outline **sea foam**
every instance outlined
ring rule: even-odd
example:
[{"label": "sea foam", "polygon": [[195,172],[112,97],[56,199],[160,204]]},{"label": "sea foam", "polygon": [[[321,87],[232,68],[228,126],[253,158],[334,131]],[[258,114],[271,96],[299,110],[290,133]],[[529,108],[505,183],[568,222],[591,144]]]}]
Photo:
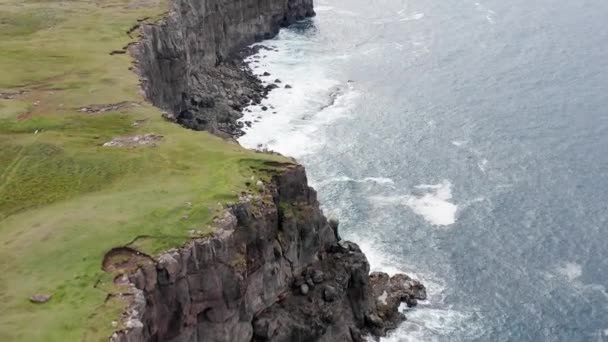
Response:
[{"label": "sea foam", "polygon": [[458,206],[451,202],[452,196],[452,185],[447,179],[441,183],[432,185],[425,184],[419,185],[415,187],[417,194],[398,196],[371,196],[372,201],[382,205],[393,204],[403,205],[408,207],[415,213],[421,216],[428,222],[435,226],[448,226],[456,223],[456,215],[458,210]]},{"label": "sea foam", "polygon": [[[256,56],[267,56],[263,58],[250,57],[246,60],[265,84],[273,83],[280,87],[270,92],[267,99],[263,100],[261,104],[249,106],[240,121],[252,123],[252,127],[243,129],[247,133],[238,140],[245,147],[273,150],[296,158],[312,153],[322,147],[325,143],[323,129],[331,123],[341,118],[350,117],[354,101],[360,95],[353,82],[341,81],[331,77],[328,68],[332,60],[349,58],[349,55],[334,55],[328,54],[319,60],[317,53],[309,53],[314,47],[314,41],[303,34],[288,30],[282,30],[277,39],[270,42],[277,49],[263,50]],[[269,76],[264,76],[264,72],[270,72]],[[273,82],[279,78],[280,83]]]}]

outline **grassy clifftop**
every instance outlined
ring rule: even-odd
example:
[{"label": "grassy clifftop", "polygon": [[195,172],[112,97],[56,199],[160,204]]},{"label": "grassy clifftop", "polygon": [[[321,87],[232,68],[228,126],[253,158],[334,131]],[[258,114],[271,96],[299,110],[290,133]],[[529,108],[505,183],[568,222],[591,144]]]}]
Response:
[{"label": "grassy clifftop", "polygon": [[[129,70],[133,59],[127,54],[115,53],[134,40],[127,33],[140,19],[161,17],[167,6],[164,1],[131,0],[0,0],[0,334],[0,341],[106,341],[126,303],[118,297],[108,297],[109,293],[120,291],[112,282],[113,275],[101,270],[103,256],[113,247],[129,245],[151,255],[184,242],[192,236],[209,233],[209,223],[226,202],[236,200],[239,193],[253,190],[255,183],[250,177],[264,177],[260,172],[269,160],[284,161],[281,157],[252,152],[203,132],[190,131],[162,120],[160,111],[144,101],[138,89],[138,77]],[[126,147],[103,147],[105,143],[117,137],[131,137],[149,133],[163,136],[155,144]],[[46,304],[32,304],[28,298],[36,293],[53,294]]]}]

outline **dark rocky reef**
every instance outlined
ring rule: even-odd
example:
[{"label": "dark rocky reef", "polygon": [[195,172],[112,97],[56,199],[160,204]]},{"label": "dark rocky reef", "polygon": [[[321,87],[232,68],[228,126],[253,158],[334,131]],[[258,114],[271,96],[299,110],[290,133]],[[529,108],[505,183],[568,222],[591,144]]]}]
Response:
[{"label": "dark rocky reef", "polygon": [[390,277],[382,273],[369,274],[369,263],[356,244],[340,240],[335,225],[328,223],[319,207],[315,191],[308,187],[303,167],[289,164],[284,172],[277,174],[260,195],[250,196],[227,210],[224,216],[216,221],[217,229],[213,237],[194,241],[181,248],[165,252],[154,262],[146,263],[128,276],[135,294],[133,303],[123,318],[124,329],[112,335],[112,342],[184,341],[362,341],[365,334],[383,335],[404,319],[398,308],[402,301],[415,306],[416,299],[425,299],[424,286],[404,275]]},{"label": "dark rocky reef", "polygon": [[167,117],[191,129],[208,131],[223,136],[239,136],[241,126],[235,121],[242,116],[241,111],[249,103],[259,103],[268,91],[242,61],[242,49],[249,44],[275,36],[281,27],[314,15],[312,0],[175,0],[171,10],[163,21],[155,24],[142,24],[142,41],[131,49],[138,62],[138,71],[142,80],[142,87],[148,99],[157,106],[167,111]]}]

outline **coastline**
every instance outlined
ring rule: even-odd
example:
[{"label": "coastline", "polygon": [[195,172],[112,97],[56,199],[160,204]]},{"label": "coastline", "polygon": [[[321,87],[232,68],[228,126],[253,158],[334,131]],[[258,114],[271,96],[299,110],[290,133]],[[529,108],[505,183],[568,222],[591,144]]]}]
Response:
[{"label": "coastline", "polygon": [[[192,242],[187,246],[163,254],[155,266],[158,271],[142,268],[127,278],[137,289],[139,298],[124,317],[125,326],[132,327],[114,333],[112,341],[145,341],[152,337],[163,340],[175,339],[220,341],[228,333],[232,341],[287,341],[297,339],[328,341],[341,340],[362,341],[369,335],[379,337],[396,328],[406,317],[398,310],[401,303],[414,307],[418,300],[426,299],[426,290],[422,284],[403,274],[389,275],[379,272],[369,273],[369,263],[357,245],[340,239],[337,222],[328,222],[320,210],[314,190],[308,186],[304,169],[296,164],[296,180],[291,179],[292,166],[262,186],[259,196],[247,197],[225,211],[221,220],[214,222],[217,227],[212,238]],[[312,3],[296,6],[296,14],[286,14],[280,24],[272,23],[270,32],[254,33],[252,38],[237,39],[243,43],[221,50],[229,52],[207,61],[214,65],[196,65],[193,77],[200,83],[182,90],[181,103],[176,104],[166,100],[166,82],[155,82],[155,78],[168,72],[151,67],[150,54],[156,58],[168,52],[155,50],[149,42],[164,35],[174,40],[170,33],[179,20],[173,18],[158,25],[143,27],[143,40],[133,54],[139,59],[138,72],[144,81],[142,85],[151,103],[166,109],[165,118],[194,130],[206,130],[223,137],[236,138],[244,134],[242,127],[252,122],[240,122],[245,106],[260,104],[280,81],[264,85],[244,60],[260,49],[271,49],[261,44],[249,45],[277,35],[279,26],[286,26],[306,17],[313,16]],[[222,305],[205,303],[210,299],[200,299],[197,306],[188,301],[176,300],[181,292],[191,293],[203,290],[195,286],[179,284],[179,280],[188,279],[192,270],[210,267],[217,273],[217,264],[233,264],[229,270],[221,270],[216,278],[220,289],[234,286],[235,279],[247,290]],[[252,218],[244,219],[241,212],[249,212],[255,222],[260,220],[253,212],[278,214],[279,224],[268,233],[280,243],[256,243],[258,257],[268,258],[261,262],[247,252],[255,247],[251,241],[238,236],[242,229],[251,230]],[[285,241],[280,237],[286,226],[282,220],[295,218],[296,223],[289,224],[305,235],[312,236],[314,243],[295,240]],[[178,267],[191,263],[189,255],[205,249],[204,245],[213,245],[223,251],[223,256],[211,256],[201,264]],[[175,319],[188,329],[173,329],[157,319],[159,307],[182,316]],[[304,202],[288,198],[289,208],[278,198],[282,192],[292,193],[303,190],[307,193]],[[171,292],[169,303],[159,304],[163,286],[176,286]],[[270,291],[257,288],[261,282],[256,277],[278,281]],[[289,251],[303,247],[311,255],[295,262],[299,257],[289,256]],[[249,292],[252,287],[263,297],[261,303]],[[170,279],[168,283],[157,282],[162,271]],[[156,272],[157,284],[146,279]],[[277,263],[273,259],[286,260],[288,266]],[[230,313],[230,307],[239,309],[240,314]],[[226,247],[234,244],[244,246],[237,249]],[[274,206],[267,207],[270,198],[274,199]],[[271,247],[274,252],[263,252]],[[261,224],[268,227],[268,221]]]},{"label": "coastline", "polygon": [[381,336],[405,318],[397,309],[402,302],[412,305],[426,296],[424,286],[406,276],[369,275],[369,263],[357,245],[340,239],[337,221],[326,220],[301,164],[279,154],[245,149],[234,141],[242,132],[238,119],[244,106],[259,102],[274,87],[263,85],[242,62],[248,44],[273,36],[282,27],[314,13],[310,0],[221,2],[212,0],[78,2],[69,7],[59,0],[23,3],[17,0],[7,0],[1,35],[8,48],[0,59],[10,67],[0,82],[0,172],[0,256],[0,290],[5,309],[0,314],[0,339],[11,341],[98,341],[110,338],[116,341],[223,341],[227,339],[252,341],[333,340],[361,341],[366,334]]}]

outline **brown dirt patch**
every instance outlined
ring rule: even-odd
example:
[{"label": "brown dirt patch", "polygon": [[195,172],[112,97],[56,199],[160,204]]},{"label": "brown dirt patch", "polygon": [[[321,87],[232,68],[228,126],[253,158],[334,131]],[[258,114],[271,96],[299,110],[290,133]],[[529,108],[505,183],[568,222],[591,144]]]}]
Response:
[{"label": "brown dirt patch", "polygon": [[151,257],[132,248],[126,247],[116,247],[105,254],[102,264],[102,269],[107,272],[116,273],[123,273],[135,271],[139,266],[149,263],[153,263],[154,261]]}]

